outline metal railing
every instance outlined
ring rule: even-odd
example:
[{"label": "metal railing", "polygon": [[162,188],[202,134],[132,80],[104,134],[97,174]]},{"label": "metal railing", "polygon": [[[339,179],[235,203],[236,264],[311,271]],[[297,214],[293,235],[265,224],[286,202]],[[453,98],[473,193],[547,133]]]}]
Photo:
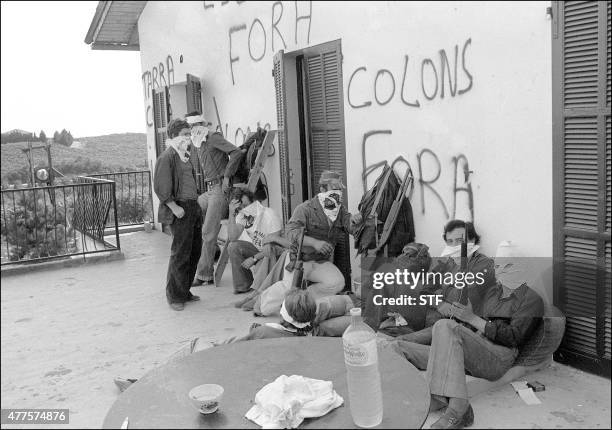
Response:
[{"label": "metal railing", "polygon": [[[88,177],[110,180],[115,182],[115,187],[117,206],[117,222],[120,227],[142,224],[146,221],[153,221],[153,205],[151,185],[151,172],[147,170],[145,171],[135,171],[111,173],[90,174]],[[115,223],[114,213],[107,219],[107,227],[112,227]]]},{"label": "metal railing", "polygon": [[[117,203],[115,195],[115,182],[107,179],[79,176],[73,184],[38,187],[1,189],[0,216],[1,229],[0,236],[1,266],[26,262],[38,262],[57,258],[92,254],[114,250],[120,250],[119,233],[117,218]],[[113,214],[113,223],[114,235],[105,237],[104,232],[108,225],[109,214]]]}]

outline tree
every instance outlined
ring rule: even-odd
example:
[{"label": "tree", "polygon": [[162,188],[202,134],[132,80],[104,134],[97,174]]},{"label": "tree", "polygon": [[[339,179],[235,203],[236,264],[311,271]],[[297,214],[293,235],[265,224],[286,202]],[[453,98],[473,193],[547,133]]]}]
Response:
[{"label": "tree", "polygon": [[44,143],[46,143],[47,139],[45,132],[42,129],[39,134],[39,140]]},{"label": "tree", "polygon": [[56,130],[53,137],[54,143],[60,143],[60,133]]}]

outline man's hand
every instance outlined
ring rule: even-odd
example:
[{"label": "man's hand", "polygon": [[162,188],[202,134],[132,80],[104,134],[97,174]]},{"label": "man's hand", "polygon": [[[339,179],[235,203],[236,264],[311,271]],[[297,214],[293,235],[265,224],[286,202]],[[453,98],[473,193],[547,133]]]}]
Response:
[{"label": "man's hand", "polygon": [[248,270],[249,269],[254,265],[256,264],[257,260],[254,259],[256,258],[250,257],[246,259],[245,259],[241,265],[241,267]]},{"label": "man's hand", "polygon": [[447,302],[443,302],[437,307],[437,311],[443,316],[447,318],[451,317],[451,310],[452,306],[451,304]]},{"label": "man's hand", "polygon": [[230,191],[230,186],[229,181],[230,181],[229,177],[224,177],[222,185],[222,190],[225,194],[226,193]]},{"label": "man's hand", "polygon": [[314,247],[317,252],[324,255],[329,256],[333,251],[333,246],[329,243],[325,241],[321,240],[320,240],[315,243]]},{"label": "man's hand", "polygon": [[363,216],[359,212],[355,214],[352,214],[350,219],[352,224],[361,224],[363,220]]},{"label": "man's hand", "polygon": [[180,219],[185,215],[185,213],[184,209],[173,201],[166,203],[167,206],[179,220]]},{"label": "man's hand", "polygon": [[229,204],[229,211],[230,215],[232,215],[236,213],[236,211],[240,206],[240,201],[237,199],[233,199]]},{"label": "man's hand", "polygon": [[471,302],[468,301],[468,305],[463,305],[458,302],[453,303],[450,308],[451,316],[459,320],[471,325],[477,316],[473,312]]}]

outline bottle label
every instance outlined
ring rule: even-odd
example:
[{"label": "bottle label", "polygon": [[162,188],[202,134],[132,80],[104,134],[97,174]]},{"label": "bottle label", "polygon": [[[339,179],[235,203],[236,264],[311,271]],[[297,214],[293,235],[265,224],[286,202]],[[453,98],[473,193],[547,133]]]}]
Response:
[{"label": "bottle label", "polygon": [[345,362],[350,365],[357,366],[365,366],[375,364],[377,361],[377,348],[376,339],[371,340],[363,343],[355,344],[350,344],[344,341],[344,348]]}]

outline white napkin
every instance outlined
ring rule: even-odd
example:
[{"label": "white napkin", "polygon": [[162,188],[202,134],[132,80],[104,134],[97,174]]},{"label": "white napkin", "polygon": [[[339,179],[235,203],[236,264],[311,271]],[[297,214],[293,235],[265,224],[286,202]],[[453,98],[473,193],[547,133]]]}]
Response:
[{"label": "white napkin", "polygon": [[343,398],[334,391],[332,382],[308,378],[298,375],[287,376],[282,374],[275,381],[264,386],[255,396],[255,405],[246,413],[245,417],[264,428],[273,429],[297,428],[305,418],[311,418],[323,416],[343,404]]}]

